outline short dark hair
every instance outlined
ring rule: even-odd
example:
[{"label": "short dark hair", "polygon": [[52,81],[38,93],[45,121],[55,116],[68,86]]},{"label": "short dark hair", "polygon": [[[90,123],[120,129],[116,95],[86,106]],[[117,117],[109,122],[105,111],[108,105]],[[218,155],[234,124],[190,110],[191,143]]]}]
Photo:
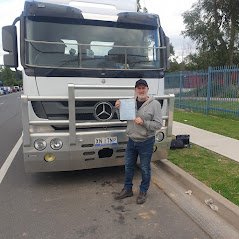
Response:
[{"label": "short dark hair", "polygon": [[135,87],[135,89],[138,85],[142,84],[146,86],[147,88],[148,86],[148,85],[146,81],[142,79],[140,79],[136,82]]}]

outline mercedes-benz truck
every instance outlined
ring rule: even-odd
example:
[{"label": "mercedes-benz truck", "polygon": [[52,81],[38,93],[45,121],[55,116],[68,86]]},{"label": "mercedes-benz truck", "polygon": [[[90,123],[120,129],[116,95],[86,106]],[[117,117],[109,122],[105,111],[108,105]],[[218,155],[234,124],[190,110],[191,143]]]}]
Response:
[{"label": "mercedes-benz truck", "polygon": [[[2,28],[3,50],[7,52],[4,56],[4,66],[18,68],[18,55],[22,66],[24,92],[21,97],[22,107],[23,143],[24,164],[26,172],[39,172],[75,170],[123,165],[128,138],[125,132],[127,122],[119,120],[116,113],[115,103],[117,99],[135,98],[134,86],[137,79],[145,79],[149,84],[149,94],[161,102],[163,110],[163,127],[156,132],[155,149],[158,158],[167,158],[168,151],[170,146],[172,131],[174,95],[164,95],[164,72],[168,69],[169,47],[169,40],[164,33],[158,15],[154,14],[137,12],[137,5],[136,0],[54,0],[47,0],[33,1],[27,0],[21,15],[10,25]],[[20,22],[19,34],[17,37],[16,22]]]}]

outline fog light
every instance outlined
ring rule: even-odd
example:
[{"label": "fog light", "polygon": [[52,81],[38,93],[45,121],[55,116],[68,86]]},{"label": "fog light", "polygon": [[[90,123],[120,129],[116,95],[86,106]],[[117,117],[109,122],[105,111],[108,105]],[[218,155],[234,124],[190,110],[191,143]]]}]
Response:
[{"label": "fog light", "polygon": [[63,144],[63,143],[60,139],[56,138],[55,138],[51,140],[50,145],[53,150],[58,150],[62,148]]},{"label": "fog light", "polygon": [[155,137],[158,142],[161,142],[164,138],[164,133],[163,132],[160,132],[156,133]]},{"label": "fog light", "polygon": [[47,145],[46,141],[45,141],[42,139],[37,139],[36,141],[35,139],[34,145],[35,149],[39,151],[41,151],[45,149]]},{"label": "fog light", "polygon": [[44,156],[44,160],[47,162],[53,162],[55,159],[55,155],[51,153],[49,153]]}]

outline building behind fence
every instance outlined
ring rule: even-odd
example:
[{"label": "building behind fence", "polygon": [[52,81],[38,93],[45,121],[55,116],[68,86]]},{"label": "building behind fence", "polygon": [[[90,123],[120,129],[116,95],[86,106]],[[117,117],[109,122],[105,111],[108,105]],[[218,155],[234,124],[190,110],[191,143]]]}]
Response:
[{"label": "building behind fence", "polygon": [[172,73],[167,73],[165,76],[165,94],[171,93],[175,93],[175,107],[178,108],[188,109],[197,112],[203,113],[207,115],[219,115],[227,117],[239,119],[239,68],[238,66],[226,66],[222,67],[209,67],[208,70],[196,71],[192,71]]}]

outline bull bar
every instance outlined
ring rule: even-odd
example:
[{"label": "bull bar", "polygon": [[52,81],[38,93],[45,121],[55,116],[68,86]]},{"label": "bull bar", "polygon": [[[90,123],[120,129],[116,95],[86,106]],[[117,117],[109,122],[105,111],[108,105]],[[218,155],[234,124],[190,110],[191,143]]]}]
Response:
[{"label": "bull bar", "polygon": [[[29,96],[23,95],[21,96],[22,110],[23,132],[23,145],[28,148],[31,144],[31,137],[30,126],[32,125],[36,126],[57,125],[69,125],[69,132],[67,133],[69,136],[69,145],[76,145],[76,128],[85,128],[122,126],[126,126],[127,122],[126,121],[122,122],[87,122],[77,123],[75,115],[75,101],[83,101],[87,100],[89,101],[112,100],[116,100],[120,97],[75,97],[75,90],[84,89],[116,89],[127,90],[134,89],[134,86],[115,86],[109,85],[105,86],[101,85],[82,85],[68,84],[68,96]],[[28,103],[31,101],[68,101],[69,120],[49,120],[45,119],[39,120],[29,120],[29,112]],[[175,96],[172,94],[163,96],[159,96],[153,97],[157,100],[167,100],[166,112],[166,116],[163,116],[164,125],[163,126],[166,130],[166,136],[171,137],[172,133],[173,113]],[[119,98],[123,99],[134,98],[134,97],[125,96]],[[39,136],[42,133],[38,133]]]}]

